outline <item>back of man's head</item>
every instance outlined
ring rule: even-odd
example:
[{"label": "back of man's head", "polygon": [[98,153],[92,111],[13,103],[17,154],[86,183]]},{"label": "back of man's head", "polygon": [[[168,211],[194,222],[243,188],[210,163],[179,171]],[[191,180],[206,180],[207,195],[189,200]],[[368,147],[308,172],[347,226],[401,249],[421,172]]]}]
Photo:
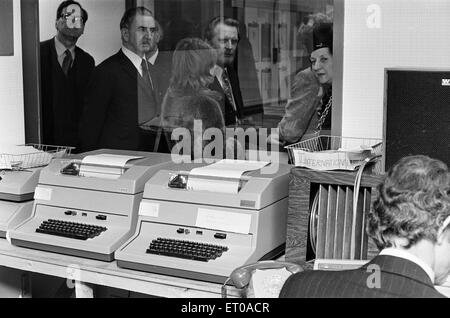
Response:
[{"label": "back of man's head", "polygon": [[369,235],[373,238],[379,249],[393,246],[395,238],[405,239],[408,243],[404,248],[409,248],[423,239],[435,242],[438,232],[446,218],[450,215],[450,175],[447,165],[439,160],[430,158],[422,155],[405,157],[400,160],[388,171],[384,181],[378,187],[378,196],[374,204],[374,210],[369,213],[368,224],[367,228]]}]

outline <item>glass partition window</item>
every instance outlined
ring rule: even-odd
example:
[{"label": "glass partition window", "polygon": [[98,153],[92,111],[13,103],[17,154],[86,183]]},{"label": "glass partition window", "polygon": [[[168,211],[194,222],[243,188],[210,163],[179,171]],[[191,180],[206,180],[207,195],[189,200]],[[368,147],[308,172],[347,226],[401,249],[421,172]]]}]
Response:
[{"label": "glass partition window", "polygon": [[[65,21],[60,22],[62,15],[57,16],[57,9],[62,1],[54,0],[39,0],[39,30],[41,42],[54,38],[58,31],[58,25],[69,21],[80,21],[85,29],[75,44],[93,58],[96,67],[122,49],[129,30],[120,26],[124,12],[131,7],[144,6],[152,12],[154,19],[154,29],[159,31],[145,36],[159,37],[155,41],[159,57],[165,56],[167,63],[155,76],[148,64],[144,71],[140,62],[135,65],[141,77],[148,73],[150,86],[160,88],[155,98],[158,104],[152,113],[152,131],[160,124],[166,98],[177,79],[175,78],[180,65],[178,58],[183,50],[204,50],[203,44],[185,39],[200,39],[213,51],[215,65],[195,65],[183,75],[187,78],[196,72],[193,68],[208,68],[209,75],[193,79],[203,85],[207,80],[208,88],[220,95],[219,108],[222,114],[225,127],[277,128],[285,118],[307,118],[315,130],[320,130],[327,125],[331,126],[332,34],[331,46],[325,41],[320,44],[330,47],[330,54],[311,55],[313,51],[318,49],[314,31],[319,23],[333,24],[333,0],[126,0],[84,0],[79,2],[89,15],[88,21],[81,10],[75,18],[70,20],[70,14],[77,15],[71,6],[63,12]],[[293,114],[286,113],[294,107],[288,103],[293,99],[300,99],[308,90],[312,91],[311,85],[316,85],[314,94],[307,95],[310,112],[304,114],[295,109]],[[51,113],[41,117],[44,137],[47,127],[57,126],[57,121]],[[70,116],[72,120],[82,120],[84,100],[76,116]],[[209,63],[208,54],[200,54],[199,63]],[[65,59],[60,47],[59,65],[64,69]],[[215,121],[214,113],[209,113],[206,120]],[[41,85],[50,79],[43,78],[43,70],[41,66]],[[296,140],[287,138],[288,131],[282,145]],[[121,145],[97,144],[98,148]],[[163,78],[165,85],[151,82]],[[74,123],[72,132],[75,137],[75,127],[80,127],[80,123]],[[77,57],[72,55],[68,62],[73,64]],[[46,56],[41,50],[41,64]],[[137,44],[132,40],[127,40],[130,45]],[[180,43],[187,45],[184,49],[179,47]],[[74,30],[67,30],[68,36]],[[138,150],[158,150],[154,148]],[[196,48],[186,49],[190,45]],[[137,28],[134,35],[140,32]],[[135,86],[140,86],[137,80]]]}]

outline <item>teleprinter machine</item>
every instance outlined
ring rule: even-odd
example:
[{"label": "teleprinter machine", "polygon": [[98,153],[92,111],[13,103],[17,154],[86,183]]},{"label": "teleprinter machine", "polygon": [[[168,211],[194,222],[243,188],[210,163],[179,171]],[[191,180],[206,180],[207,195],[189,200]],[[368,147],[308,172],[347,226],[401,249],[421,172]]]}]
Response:
[{"label": "teleprinter machine", "polygon": [[33,199],[35,188],[38,182],[39,174],[42,168],[34,168],[21,171],[1,171],[0,176],[0,238],[5,238],[8,230],[16,226],[31,215],[33,203]]},{"label": "teleprinter machine", "polygon": [[[31,216],[34,192],[38,182],[40,171],[54,158],[60,158],[69,156],[72,149],[71,147],[54,146],[38,144],[26,144],[28,145],[15,146],[16,154],[0,154],[0,165],[2,165],[0,172],[0,238],[6,238],[7,231],[15,227],[20,223]],[[8,168],[6,167],[5,163],[9,164]]]},{"label": "teleprinter machine", "polygon": [[[100,150],[80,155],[82,160],[55,159],[45,168],[41,172],[38,184],[35,191],[32,215],[9,232],[10,239],[12,244],[24,247],[106,261],[113,261],[115,250],[123,244],[134,232],[136,226],[139,204],[142,198],[145,182],[165,164],[171,160],[170,154],[166,154],[139,152],[129,152],[118,150]],[[87,158],[117,159],[132,158],[121,167],[107,165],[82,163]]]},{"label": "teleprinter machine", "polygon": [[[288,201],[288,190],[290,166],[280,164],[276,171],[266,175],[263,170],[256,170],[244,175],[237,180],[229,180],[225,177],[195,176],[189,173],[194,168],[198,168],[202,164],[174,164],[156,173],[146,184],[143,198],[140,208],[136,233],[116,252],[117,266],[138,270],[214,282],[223,283],[233,270],[242,265],[265,259],[272,259],[284,252]],[[197,185],[189,186],[190,178],[196,179]],[[238,185],[233,189],[228,187],[227,183]]]}]

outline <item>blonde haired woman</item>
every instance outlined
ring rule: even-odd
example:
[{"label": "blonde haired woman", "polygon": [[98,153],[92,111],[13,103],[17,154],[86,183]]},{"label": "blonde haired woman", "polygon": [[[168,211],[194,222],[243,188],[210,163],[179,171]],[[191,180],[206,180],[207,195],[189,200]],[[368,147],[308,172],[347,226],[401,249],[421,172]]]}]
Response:
[{"label": "blonde haired woman", "polygon": [[[166,138],[171,149],[174,145],[168,133],[177,128],[184,128],[188,129],[191,135],[191,144],[193,149],[195,144],[201,142],[203,150],[206,141],[194,139],[194,136],[202,136],[204,131],[210,128],[218,128],[225,137],[225,124],[223,116],[223,112],[220,107],[220,95],[216,92],[209,89],[208,86],[213,82],[214,78],[211,74],[217,59],[215,51],[211,46],[204,41],[198,38],[184,38],[177,45],[173,57],[172,75],[170,85],[163,102],[161,114],[161,124],[166,131]],[[195,121],[201,121],[201,132],[196,131],[194,134],[194,129],[199,129],[194,124]],[[231,157],[229,146],[226,146],[227,158]],[[189,154],[193,155],[193,150]],[[224,143],[229,144],[229,141]]]}]

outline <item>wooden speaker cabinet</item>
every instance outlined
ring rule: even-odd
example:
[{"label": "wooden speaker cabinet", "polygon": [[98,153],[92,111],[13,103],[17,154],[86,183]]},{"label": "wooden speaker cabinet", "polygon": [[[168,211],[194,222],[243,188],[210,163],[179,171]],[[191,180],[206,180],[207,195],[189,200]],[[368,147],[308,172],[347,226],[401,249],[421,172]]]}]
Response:
[{"label": "wooden speaker cabinet", "polygon": [[365,230],[367,212],[371,209],[376,187],[382,180],[383,176],[363,173],[360,184],[356,209],[354,211],[354,184],[357,171],[317,171],[295,167],[291,171],[289,190],[289,201],[287,225],[286,252],[285,259],[289,261],[301,264],[314,259],[369,259],[377,253],[375,246],[371,246],[368,254],[368,237]]}]

